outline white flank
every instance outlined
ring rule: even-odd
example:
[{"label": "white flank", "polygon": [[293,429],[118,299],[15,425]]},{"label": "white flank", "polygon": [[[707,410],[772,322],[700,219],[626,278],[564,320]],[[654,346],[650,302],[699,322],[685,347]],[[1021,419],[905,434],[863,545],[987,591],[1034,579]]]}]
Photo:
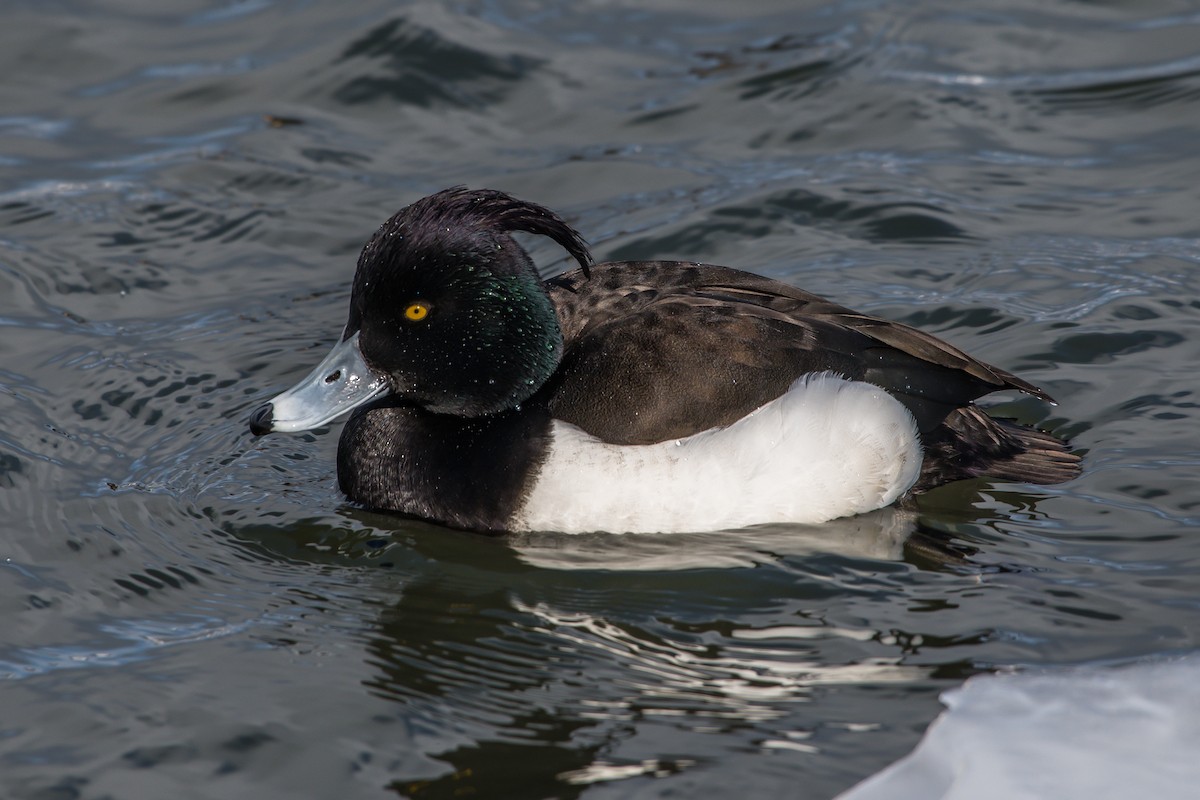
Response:
[{"label": "white flank", "polygon": [[683,439],[643,446],[609,445],[567,423],[555,422],[549,454],[524,503],[512,519],[512,530],[642,532],[671,532],[717,530],[772,522],[819,523],[888,506],[913,485],[919,474],[922,450],[913,418],[906,408],[881,388],[822,373],[800,379],[783,395],[728,427],[705,431]]}]

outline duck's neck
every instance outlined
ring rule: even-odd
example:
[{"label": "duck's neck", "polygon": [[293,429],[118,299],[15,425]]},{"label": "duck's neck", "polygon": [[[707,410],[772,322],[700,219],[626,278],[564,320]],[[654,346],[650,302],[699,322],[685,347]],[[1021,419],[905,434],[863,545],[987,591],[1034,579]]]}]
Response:
[{"label": "duck's neck", "polygon": [[339,486],[350,499],[376,509],[399,512],[458,528],[494,532],[503,532],[527,492],[529,479],[544,460],[550,436],[550,415],[543,408],[531,407],[522,410],[469,418],[432,413],[386,397],[354,414],[345,426],[339,444],[337,463]]}]

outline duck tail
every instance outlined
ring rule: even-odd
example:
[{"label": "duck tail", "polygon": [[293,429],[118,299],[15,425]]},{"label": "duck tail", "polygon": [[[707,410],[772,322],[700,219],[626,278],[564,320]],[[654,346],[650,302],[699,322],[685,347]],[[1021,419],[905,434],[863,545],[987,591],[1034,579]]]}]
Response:
[{"label": "duck tail", "polygon": [[960,479],[982,477],[998,480],[1048,485],[1061,483],[1077,477],[1081,470],[1081,456],[1071,450],[1066,442],[1050,434],[1007,420],[992,418],[974,405],[956,409],[927,437],[925,458],[920,479],[914,488],[919,491]]},{"label": "duck tail", "polygon": [[996,460],[980,474],[994,479],[1047,485],[1062,483],[1079,476],[1081,469],[1081,457],[1078,453],[1071,451],[1067,443],[1050,434],[1006,420],[993,420],[1021,442],[1022,450],[1005,459]]}]

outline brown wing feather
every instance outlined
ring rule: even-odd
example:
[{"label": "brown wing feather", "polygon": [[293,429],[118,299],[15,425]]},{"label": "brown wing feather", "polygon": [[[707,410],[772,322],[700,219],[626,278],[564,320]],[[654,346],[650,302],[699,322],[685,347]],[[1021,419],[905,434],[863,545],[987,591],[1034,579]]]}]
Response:
[{"label": "brown wing feather", "polygon": [[[734,286],[717,284],[696,288],[703,293],[710,292],[749,299],[753,302],[788,313],[827,318],[931,364],[964,371],[995,388],[991,390],[1016,389],[1053,403],[1043,390],[1004,370],[976,359],[937,337],[904,324],[865,315],[777,281],[715,266],[718,271],[749,276],[743,285]],[[790,304],[779,301],[790,300]]]},{"label": "brown wing feather", "polygon": [[1049,399],[1040,389],[914,328],[865,315],[777,281],[724,267],[676,262],[620,262],[595,265],[590,280],[577,270],[548,281],[568,346],[553,393],[555,414],[610,442],[639,443],[675,438],[732,422],[783,392],[797,377],[810,372],[830,371],[885,387],[910,408],[923,432],[932,432],[954,410],[983,395],[1002,389],[1016,389]]}]

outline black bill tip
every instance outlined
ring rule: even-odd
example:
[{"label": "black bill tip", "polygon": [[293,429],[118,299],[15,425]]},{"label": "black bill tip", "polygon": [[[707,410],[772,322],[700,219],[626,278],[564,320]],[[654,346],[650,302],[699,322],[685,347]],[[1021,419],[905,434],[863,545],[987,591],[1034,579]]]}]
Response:
[{"label": "black bill tip", "polygon": [[255,409],[251,414],[249,420],[249,427],[251,432],[256,436],[260,436],[268,433],[272,431],[273,419],[273,403],[267,402]]}]

